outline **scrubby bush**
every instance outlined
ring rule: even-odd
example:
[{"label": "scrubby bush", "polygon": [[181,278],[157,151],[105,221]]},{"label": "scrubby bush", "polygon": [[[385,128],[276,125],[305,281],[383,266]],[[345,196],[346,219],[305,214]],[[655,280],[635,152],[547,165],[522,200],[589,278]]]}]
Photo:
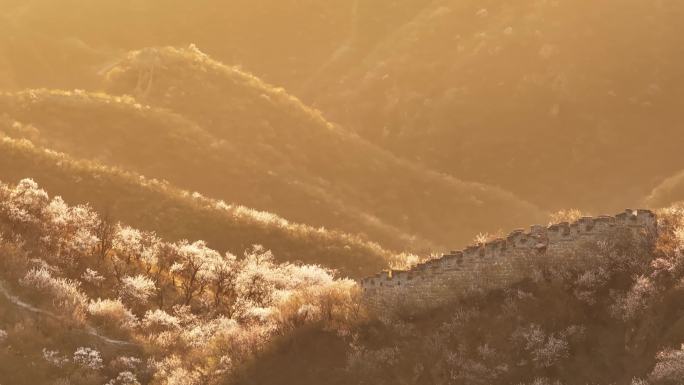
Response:
[{"label": "scrubby bush", "polygon": [[96,350],[89,347],[80,347],[76,349],[73,355],[73,362],[82,368],[95,371],[103,368],[103,361],[100,352]]},{"label": "scrubby bush", "polygon": [[684,344],[681,349],[667,349],[658,353],[656,357],[657,362],[653,370],[650,374],[648,378],[653,385],[673,385],[680,384],[684,378]]},{"label": "scrubby bush", "polygon": [[80,282],[65,278],[59,277],[54,277],[50,271],[44,268],[34,268],[28,271],[24,277],[20,281],[21,285],[43,295],[50,300],[52,307],[56,310],[70,314],[76,319],[82,319],[87,305],[88,299],[85,293],[80,290]]},{"label": "scrubby bush", "polygon": [[128,309],[124,306],[121,300],[101,299],[91,300],[87,307],[88,314],[93,322],[97,325],[111,332],[130,331],[136,327],[138,323],[137,317]]}]

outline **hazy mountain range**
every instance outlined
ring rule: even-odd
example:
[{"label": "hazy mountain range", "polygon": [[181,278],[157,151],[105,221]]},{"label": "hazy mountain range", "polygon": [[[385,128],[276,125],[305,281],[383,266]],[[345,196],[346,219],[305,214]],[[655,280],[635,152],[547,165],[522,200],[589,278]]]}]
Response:
[{"label": "hazy mountain range", "polygon": [[[461,384],[582,385],[590,382],[639,385],[677,385],[684,371],[680,309],[683,247],[684,143],[684,3],[677,0],[517,0],[407,0],[403,1],[219,0],[0,0],[0,311],[0,345],[1,385],[20,383],[136,385],[269,384],[278,372],[283,383]],[[604,263],[578,271],[534,270],[536,277],[495,292],[478,291],[447,306],[418,314],[373,315],[364,306],[355,279],[389,267],[402,268],[471,243],[499,237],[516,228],[637,207],[660,209],[662,231],[650,250],[616,237],[592,252],[605,256]]]}]

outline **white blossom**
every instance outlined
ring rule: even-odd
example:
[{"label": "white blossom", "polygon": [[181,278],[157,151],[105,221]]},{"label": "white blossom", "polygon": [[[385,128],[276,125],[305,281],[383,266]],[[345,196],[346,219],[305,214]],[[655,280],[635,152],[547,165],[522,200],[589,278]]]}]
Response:
[{"label": "white blossom", "polygon": [[156,310],[147,311],[143,318],[142,323],[145,328],[159,329],[163,330],[170,329],[178,329],[180,326],[180,322],[178,318],[174,316],[169,314],[162,310],[158,309]]},{"label": "white blossom", "polygon": [[141,385],[137,378],[132,372],[129,371],[119,372],[115,379],[113,379],[106,383],[106,385]]},{"label": "white blossom", "polygon": [[96,285],[98,285],[102,283],[105,279],[105,277],[101,275],[95,270],[88,268],[87,268],[81,276],[81,279],[86,282]]},{"label": "white blossom", "polygon": [[78,347],[74,353],[73,358],[74,363],[78,365],[83,368],[93,370],[100,370],[103,366],[103,361],[101,357],[100,352],[94,349],[87,347]]},{"label": "white blossom", "polygon": [[20,281],[21,285],[38,291],[46,294],[52,297],[54,303],[59,307],[67,306],[70,308],[77,308],[84,307],[87,302],[87,297],[80,289],[80,282],[70,280],[63,278],[56,278],[52,276],[51,272],[44,267],[29,270],[26,274]]},{"label": "white blossom", "polygon": [[114,324],[124,329],[131,329],[136,327],[138,323],[137,317],[128,309],[127,309],[119,299],[98,299],[96,300],[91,300],[87,307],[88,313],[93,317],[95,317],[108,324]]},{"label": "white blossom", "polygon": [[644,276],[638,276],[629,291],[623,296],[617,298],[616,303],[612,306],[611,311],[615,317],[626,321],[632,319],[648,306],[651,298],[655,293],[655,287],[649,278]]},{"label": "white blossom", "polygon": [[42,352],[43,358],[50,364],[57,367],[62,367],[70,361],[66,356],[61,355],[58,351],[54,350],[49,350],[43,347]]},{"label": "white blossom", "polygon": [[156,289],[154,282],[149,278],[143,275],[137,275],[135,276],[127,276],[122,279],[119,289],[119,293],[121,297],[132,302],[144,304],[148,301],[149,297],[153,295]]},{"label": "white blossom", "polygon": [[657,363],[653,370],[649,376],[649,380],[659,383],[679,383],[684,376],[684,343],[680,349],[667,349],[660,352],[656,355]]},{"label": "white blossom", "polygon": [[22,179],[10,193],[7,201],[2,203],[2,207],[7,214],[10,220],[19,223],[37,223],[41,220],[44,207],[47,205],[49,198],[47,193],[39,188],[36,182],[31,179]]}]

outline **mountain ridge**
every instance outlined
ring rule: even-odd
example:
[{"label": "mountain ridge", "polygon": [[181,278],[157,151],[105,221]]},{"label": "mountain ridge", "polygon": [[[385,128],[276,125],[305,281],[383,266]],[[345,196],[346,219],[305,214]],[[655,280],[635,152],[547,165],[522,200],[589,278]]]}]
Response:
[{"label": "mountain ridge", "polygon": [[166,182],[145,178],[141,175],[83,160],[74,160],[65,155],[37,147],[27,141],[20,141],[4,137],[0,139],[1,156],[0,179],[6,182],[15,182],[31,176],[72,203],[89,203],[103,214],[109,213],[129,224],[138,226],[149,231],[158,231],[160,235],[173,240],[201,238],[218,247],[236,252],[259,243],[267,246],[286,260],[322,263],[343,273],[355,276],[365,270],[384,266],[392,260],[393,253],[360,237],[289,222],[271,213],[263,213],[240,206],[231,205],[178,189]]}]

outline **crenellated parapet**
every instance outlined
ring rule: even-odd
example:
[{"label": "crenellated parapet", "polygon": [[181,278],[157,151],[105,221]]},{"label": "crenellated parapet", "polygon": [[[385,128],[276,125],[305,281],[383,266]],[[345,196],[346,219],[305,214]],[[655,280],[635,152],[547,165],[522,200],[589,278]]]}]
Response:
[{"label": "crenellated parapet", "polygon": [[425,296],[429,297],[431,292],[447,281],[454,283],[462,282],[465,289],[467,282],[486,279],[490,287],[506,285],[529,274],[529,269],[524,269],[524,262],[532,258],[554,257],[572,250],[588,242],[599,240],[617,229],[629,229],[636,235],[656,234],[657,226],[656,214],[649,210],[628,210],[613,216],[584,217],[572,223],[562,222],[548,226],[534,225],[527,231],[522,229],[514,230],[504,238],[498,238],[482,244],[472,245],[460,251],[452,251],[440,258],[427,261],[405,271],[389,270],[361,280],[360,285],[369,297],[385,294],[406,293],[406,290],[419,291]]}]

